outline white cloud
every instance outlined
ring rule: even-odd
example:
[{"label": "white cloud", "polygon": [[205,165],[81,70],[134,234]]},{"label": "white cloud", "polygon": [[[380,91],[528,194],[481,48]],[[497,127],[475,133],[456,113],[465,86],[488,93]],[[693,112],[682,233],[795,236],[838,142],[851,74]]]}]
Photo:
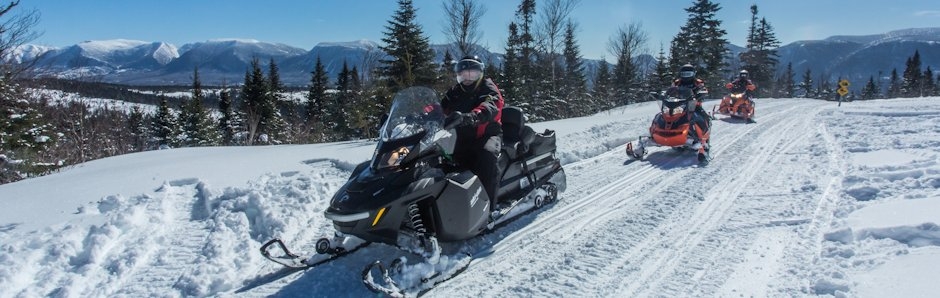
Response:
[{"label": "white cloud", "polygon": [[918,11],[914,13],[914,16],[923,17],[940,17],[940,11],[934,10],[926,10],[922,11]]}]

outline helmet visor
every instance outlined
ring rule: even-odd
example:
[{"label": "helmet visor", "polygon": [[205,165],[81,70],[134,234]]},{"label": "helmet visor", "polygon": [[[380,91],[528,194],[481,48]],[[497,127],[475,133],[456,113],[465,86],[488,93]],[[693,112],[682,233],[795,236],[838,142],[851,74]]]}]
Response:
[{"label": "helmet visor", "polygon": [[685,78],[690,78],[695,76],[695,71],[680,71],[679,73],[680,77]]},{"label": "helmet visor", "polygon": [[458,72],[456,77],[458,83],[468,83],[475,82],[481,78],[483,73],[481,70],[471,69],[466,69]]},{"label": "helmet visor", "polygon": [[455,72],[460,72],[465,70],[472,69],[482,71],[483,69],[483,64],[480,62],[472,60],[466,59],[464,59],[455,64]]}]

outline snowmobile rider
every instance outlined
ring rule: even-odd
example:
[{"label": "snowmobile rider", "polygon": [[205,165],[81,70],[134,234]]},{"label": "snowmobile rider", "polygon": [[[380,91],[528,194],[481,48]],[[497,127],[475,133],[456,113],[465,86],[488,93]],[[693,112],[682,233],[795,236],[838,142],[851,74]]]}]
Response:
[{"label": "snowmobile rider", "polygon": [[459,123],[456,129],[457,140],[453,157],[458,164],[467,168],[478,176],[490,200],[490,210],[497,210],[497,192],[499,180],[498,173],[498,157],[502,144],[502,138],[501,117],[504,101],[495,83],[489,78],[483,78],[484,64],[475,56],[464,56],[455,66],[457,84],[448,89],[441,101],[441,105],[447,118],[445,123]]},{"label": "snowmobile rider", "polygon": [[[695,77],[696,74],[695,69],[691,64],[685,64],[679,68],[679,79],[674,80],[673,87],[684,87],[692,90],[696,100],[695,114],[697,114],[703,119],[711,120],[709,116],[702,106],[704,96],[708,94],[708,92],[705,86],[704,81]],[[703,127],[710,127],[710,121],[709,121],[708,125]]]},{"label": "snowmobile rider", "polygon": [[726,84],[725,87],[733,93],[745,93],[745,94],[749,100],[751,97],[751,91],[755,91],[756,87],[749,78],[748,79],[749,74],[747,70],[740,70],[738,78],[731,82]]}]

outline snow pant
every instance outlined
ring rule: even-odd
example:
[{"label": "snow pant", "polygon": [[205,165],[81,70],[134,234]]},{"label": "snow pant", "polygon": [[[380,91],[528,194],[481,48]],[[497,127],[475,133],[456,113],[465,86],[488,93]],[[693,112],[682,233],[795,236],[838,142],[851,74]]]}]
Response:
[{"label": "snow pant", "polygon": [[467,168],[479,178],[490,200],[491,210],[496,210],[498,201],[497,192],[499,181],[498,156],[502,145],[501,136],[497,135],[486,138],[474,140],[472,146],[459,147],[453,155],[458,164]]}]

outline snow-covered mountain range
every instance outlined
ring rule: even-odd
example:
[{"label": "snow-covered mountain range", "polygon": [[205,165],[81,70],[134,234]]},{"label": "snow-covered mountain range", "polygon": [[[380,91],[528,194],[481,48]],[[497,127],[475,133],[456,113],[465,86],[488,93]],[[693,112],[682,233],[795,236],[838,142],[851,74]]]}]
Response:
[{"label": "snow-covered mountain range", "polygon": [[[346,42],[323,42],[308,50],[286,45],[253,40],[226,39],[186,44],[179,48],[168,43],[124,40],[89,41],[62,48],[27,45],[14,51],[8,59],[22,61],[41,56],[37,65],[40,73],[57,77],[138,85],[189,85],[194,67],[198,66],[203,84],[241,83],[252,58],[257,56],[265,65],[271,58],[279,65],[282,79],[286,85],[301,86],[308,84],[317,57],[320,57],[331,77],[339,73],[344,63],[364,69],[385,57],[376,42],[365,40]],[[798,75],[810,68],[816,81],[822,75],[830,79],[847,78],[859,82],[852,86],[860,88],[868,76],[888,76],[893,68],[903,73],[905,60],[919,50],[924,67],[940,68],[940,28],[917,28],[893,31],[881,34],[858,36],[833,36],[823,40],[799,41],[782,46],[777,50],[780,57],[779,72],[790,62]],[[479,51],[485,62],[501,64],[502,55],[480,47]],[[433,45],[438,60],[442,60],[448,45]],[[589,60],[586,64],[587,72],[592,74],[597,61]],[[741,51],[739,46],[729,45],[732,54]]]}]

